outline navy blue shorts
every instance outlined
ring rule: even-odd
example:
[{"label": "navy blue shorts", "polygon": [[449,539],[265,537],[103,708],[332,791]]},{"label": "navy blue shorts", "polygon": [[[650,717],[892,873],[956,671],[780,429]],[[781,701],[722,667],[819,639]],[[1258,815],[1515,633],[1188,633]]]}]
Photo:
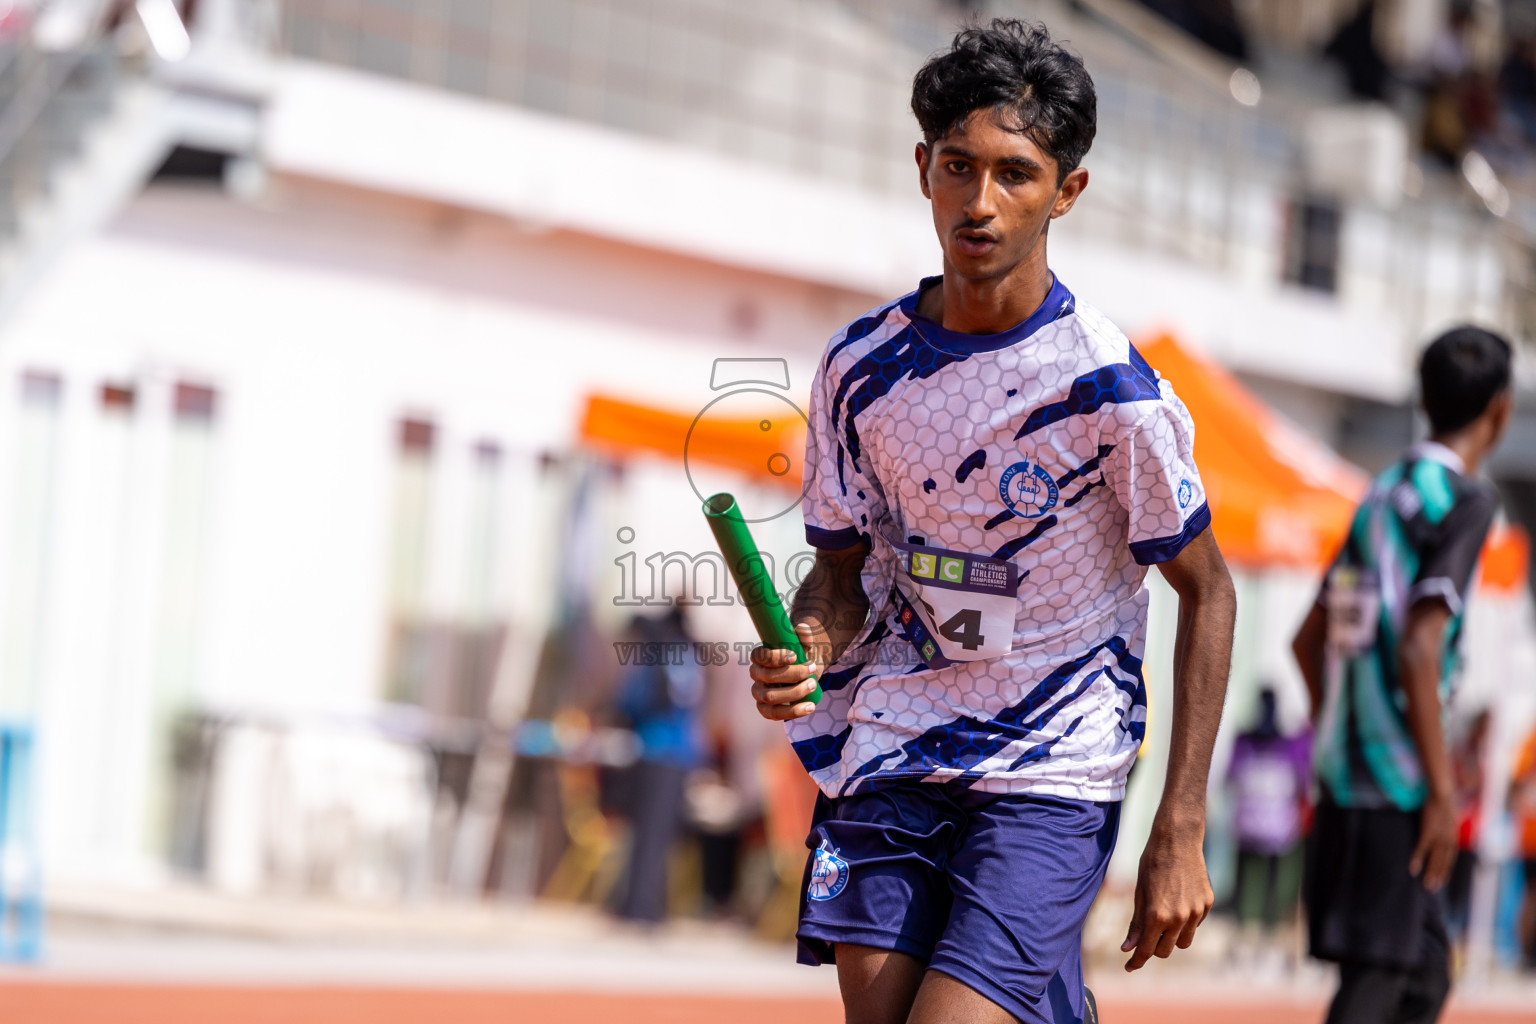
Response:
[{"label": "navy blue shorts", "polygon": [[839,799],[819,798],[807,846],[811,849],[797,935],[800,963],[833,963],[835,943],[846,943],[902,952],[965,984],[1025,1022],[1079,1023],[1083,1014],[1081,933],[1088,910],[1100,887],[1116,837],[1120,805],[1049,797],[993,795],[950,783],[911,782]]}]

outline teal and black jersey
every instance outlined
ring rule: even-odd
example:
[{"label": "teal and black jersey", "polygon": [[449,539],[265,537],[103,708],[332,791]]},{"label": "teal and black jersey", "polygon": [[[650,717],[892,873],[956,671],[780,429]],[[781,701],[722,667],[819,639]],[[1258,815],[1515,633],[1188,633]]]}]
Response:
[{"label": "teal and black jersey", "polygon": [[1355,513],[1347,539],[1327,577],[1319,599],[1328,614],[1327,688],[1316,748],[1316,768],[1325,796],[1341,806],[1418,809],[1426,797],[1420,761],[1406,722],[1406,699],[1399,683],[1398,648],[1410,607],[1422,600],[1442,600],[1450,610],[1440,688],[1442,703],[1449,701],[1456,679],[1465,597],[1497,506],[1492,490],[1463,476],[1462,460],[1444,446],[1429,441],[1416,446],[1378,477]]}]

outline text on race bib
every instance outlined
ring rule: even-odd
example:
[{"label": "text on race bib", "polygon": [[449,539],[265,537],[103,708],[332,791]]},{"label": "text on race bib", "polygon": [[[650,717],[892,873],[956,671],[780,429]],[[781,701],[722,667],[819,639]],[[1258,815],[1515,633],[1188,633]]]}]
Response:
[{"label": "text on race bib", "polygon": [[901,622],[923,662],[931,668],[955,662],[985,660],[1011,652],[1020,577],[1017,567],[1009,561],[969,553],[918,545],[893,543],[900,561],[896,579]]}]

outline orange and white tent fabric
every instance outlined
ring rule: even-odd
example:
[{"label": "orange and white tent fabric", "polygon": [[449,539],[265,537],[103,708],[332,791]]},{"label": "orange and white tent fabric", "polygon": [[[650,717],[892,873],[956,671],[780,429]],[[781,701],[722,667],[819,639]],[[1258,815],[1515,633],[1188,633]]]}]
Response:
[{"label": "orange and white tent fabric", "polygon": [[579,430],[582,442],[588,447],[619,456],[643,453],[702,463],[737,472],[755,481],[799,492],[802,486],[802,467],[805,444],[805,422],[796,415],[782,415],[782,408],[764,406],[763,414],[741,417],[690,414],[661,409],[608,396],[594,395],[588,397]]},{"label": "orange and white tent fabric", "polygon": [[1275,414],[1223,368],[1163,335],[1138,346],[1146,360],[1172,385],[1189,410],[1196,427],[1195,458],[1205,484],[1216,538],[1229,561],[1248,566],[1286,565],[1316,567],[1327,563],[1342,541],[1354,509],[1370,483],[1366,474]]}]

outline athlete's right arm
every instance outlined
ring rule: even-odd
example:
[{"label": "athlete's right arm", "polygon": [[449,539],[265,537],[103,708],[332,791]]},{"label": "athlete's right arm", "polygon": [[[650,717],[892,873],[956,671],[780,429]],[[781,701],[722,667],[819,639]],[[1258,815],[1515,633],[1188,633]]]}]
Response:
[{"label": "athlete's right arm", "polygon": [[1420,835],[1409,865],[1410,873],[1421,878],[1426,888],[1437,891],[1448,879],[1457,855],[1457,813],[1451,765],[1442,730],[1442,707],[1439,690],[1444,653],[1444,638],[1451,611],[1442,599],[1432,598],[1416,602],[1409,611],[1398,653],[1399,682],[1406,700],[1406,722],[1421,763],[1427,794],[1420,818]]},{"label": "athlete's right arm", "polygon": [[805,699],[815,688],[809,677],[820,675],[859,634],[869,613],[869,602],[862,588],[861,573],[868,551],[863,542],[842,550],[817,549],[815,563],[796,593],[790,613],[801,643],[810,656],[808,663],[796,664],[794,652],[757,647],[751,657],[752,693],[760,715],[773,721],[805,717],[816,707]]}]

